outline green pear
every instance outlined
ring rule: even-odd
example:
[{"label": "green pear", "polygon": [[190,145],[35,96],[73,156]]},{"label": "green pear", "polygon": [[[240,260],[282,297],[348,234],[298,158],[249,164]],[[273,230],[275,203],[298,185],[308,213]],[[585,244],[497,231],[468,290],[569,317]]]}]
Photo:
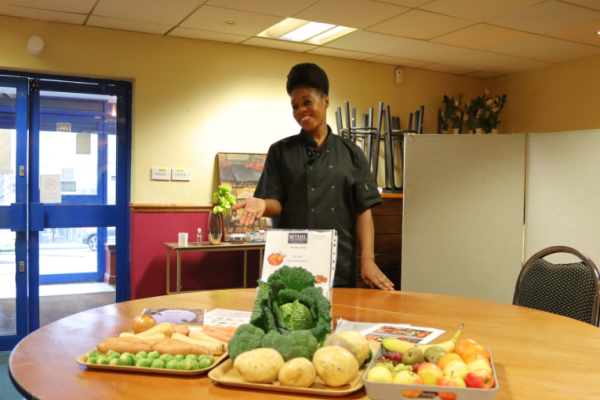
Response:
[{"label": "green pear", "polygon": [[406,365],[411,365],[423,362],[424,360],[424,355],[422,351],[422,350],[415,346],[410,348],[403,354],[402,363]]}]

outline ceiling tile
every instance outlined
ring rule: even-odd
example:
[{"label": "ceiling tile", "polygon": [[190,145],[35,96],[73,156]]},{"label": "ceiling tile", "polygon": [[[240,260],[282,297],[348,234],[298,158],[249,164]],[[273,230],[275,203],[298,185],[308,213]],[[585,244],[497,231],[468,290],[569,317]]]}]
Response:
[{"label": "ceiling tile", "polygon": [[406,7],[415,8],[432,0],[373,0],[380,2],[393,4]]},{"label": "ceiling tile", "polygon": [[430,39],[474,24],[474,22],[462,19],[432,13],[418,10],[413,10],[395,17],[389,20],[368,28],[369,31],[418,39]]},{"label": "ceiling tile", "polygon": [[600,54],[600,47],[598,47],[583,45],[582,47],[572,50],[553,54],[537,58],[541,61],[545,61],[549,62],[558,63],[565,62],[577,59],[588,57],[595,55]]},{"label": "ceiling tile", "polygon": [[239,43],[249,38],[249,36],[244,36],[213,32],[177,27],[167,35],[172,36],[179,37],[204,40],[225,42],[232,43]]},{"label": "ceiling tile", "polygon": [[462,57],[446,61],[447,64],[474,68],[482,70],[491,70],[496,71],[499,66],[517,63],[523,61],[523,58],[500,54],[492,53],[485,51],[476,51]]},{"label": "ceiling tile", "polygon": [[[226,33],[250,36],[256,35],[276,24],[282,21],[282,17],[276,17],[267,15],[214,7],[204,5],[182,23],[180,25],[181,27]],[[236,25],[226,25],[225,21],[235,21]]]},{"label": "ceiling tile", "polygon": [[600,35],[596,32],[600,31],[600,19],[571,27],[548,33],[545,35],[558,38],[575,41],[580,43],[584,43],[592,45],[600,46]]},{"label": "ceiling tile", "polygon": [[504,75],[504,73],[488,71],[480,71],[476,72],[470,73],[464,75],[466,76],[483,79],[488,79],[503,75]]},{"label": "ceiling tile", "polygon": [[485,24],[477,24],[443,36],[431,40],[434,42],[456,46],[482,50],[504,45],[526,39],[534,35],[532,34],[494,26]]},{"label": "ceiling tile", "polygon": [[86,14],[80,14],[68,13],[20,7],[4,4],[0,4],[0,15],[4,15],[16,17],[26,18],[56,22],[74,24],[78,24],[80,25],[84,23],[87,16]]},{"label": "ceiling tile", "polygon": [[401,58],[396,57],[382,56],[378,56],[364,60],[366,61],[387,64],[398,66],[410,67],[414,68],[419,67],[430,64],[429,62],[419,61]]},{"label": "ceiling tile", "polygon": [[554,0],[551,0],[523,10],[495,19],[488,21],[491,24],[519,30],[541,34],[567,28],[573,26],[594,20],[600,19],[600,12],[591,10]]},{"label": "ceiling tile", "polygon": [[294,18],[345,26],[354,28],[363,29],[400,14],[409,10],[409,8],[379,2],[364,0],[322,0],[317,3],[294,15]]},{"label": "ceiling tile", "polygon": [[162,25],[146,23],[134,21],[128,21],[101,17],[92,15],[87,22],[86,26],[91,26],[123,30],[140,32],[158,34],[164,34],[173,27],[169,25]]},{"label": "ceiling tile", "polygon": [[435,0],[419,7],[419,9],[432,11],[438,13],[479,22],[483,22],[500,17],[545,1],[547,0],[503,0],[499,1],[481,0]]},{"label": "ceiling tile", "polygon": [[329,43],[324,46],[329,47],[346,50],[381,54],[401,48],[416,44],[421,41],[410,39],[364,31],[355,31],[355,32]]},{"label": "ceiling tile", "polygon": [[243,45],[247,45],[272,48],[290,51],[301,52],[305,52],[314,49],[318,46],[281,40],[268,39],[262,38],[251,38],[243,43]]},{"label": "ceiling tile", "polygon": [[422,61],[427,61],[433,63],[437,63],[454,64],[447,61],[458,60],[478,54],[480,51],[445,45],[429,42],[421,42],[421,43],[387,53],[384,55]]},{"label": "ceiling tile", "polygon": [[309,51],[308,54],[312,54],[328,56],[344,58],[359,60],[364,60],[373,57],[373,54],[371,54],[341,50],[321,47],[314,50]]},{"label": "ceiling tile", "polygon": [[6,4],[24,7],[36,8],[44,10],[58,11],[75,13],[88,14],[92,9],[97,0],[0,0],[0,4]]},{"label": "ceiling tile", "polygon": [[524,60],[516,63],[509,64],[501,66],[494,68],[495,71],[503,73],[512,73],[535,69],[550,66],[555,64],[534,60]]},{"label": "ceiling tile", "polygon": [[455,74],[460,75],[477,71],[477,69],[473,68],[458,67],[456,66],[441,64],[432,64],[419,68],[431,71],[446,73]]},{"label": "ceiling tile", "polygon": [[178,24],[206,0],[179,0],[175,1],[155,0],[100,0],[93,12],[93,15],[122,20],[133,21],[174,26]]},{"label": "ceiling tile", "polygon": [[563,1],[577,5],[594,9],[599,10],[600,10],[600,1],[596,0],[563,0]]},{"label": "ceiling tile", "polygon": [[577,43],[536,35],[532,35],[531,37],[524,40],[507,44],[489,49],[492,52],[510,55],[525,58],[538,59],[541,57],[553,54],[577,49],[583,47],[584,45]]},{"label": "ceiling tile", "polygon": [[259,13],[283,17],[288,17],[304,9],[317,1],[318,0],[254,0],[250,1],[246,0],[210,0],[205,4],[215,6]]}]

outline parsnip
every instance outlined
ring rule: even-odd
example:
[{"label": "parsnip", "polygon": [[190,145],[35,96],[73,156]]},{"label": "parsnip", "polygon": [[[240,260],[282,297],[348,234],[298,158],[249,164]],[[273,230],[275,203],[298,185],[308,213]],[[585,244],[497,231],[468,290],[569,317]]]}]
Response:
[{"label": "parsnip", "polygon": [[166,338],[165,334],[159,333],[151,335],[142,336],[133,334],[128,332],[124,332],[120,334],[120,337],[131,337],[143,339],[162,339]]},{"label": "parsnip", "polygon": [[211,337],[199,330],[191,330],[188,336],[193,339],[204,341],[226,344],[226,343],[223,342],[217,339]]},{"label": "parsnip", "polygon": [[203,346],[209,349],[213,354],[217,356],[222,354],[228,350],[225,344],[220,342],[218,343],[210,341],[202,341],[194,339],[178,333],[174,333],[170,339],[179,340],[189,343]]},{"label": "parsnip", "polygon": [[136,335],[137,337],[146,338],[159,333],[164,334],[168,338],[170,338],[174,332],[174,326],[170,323],[165,322],[159,324],[148,330],[140,333]]}]

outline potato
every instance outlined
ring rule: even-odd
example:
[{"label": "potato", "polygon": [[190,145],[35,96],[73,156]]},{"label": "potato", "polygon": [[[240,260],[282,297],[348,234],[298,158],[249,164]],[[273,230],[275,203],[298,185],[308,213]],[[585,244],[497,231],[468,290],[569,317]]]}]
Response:
[{"label": "potato", "polygon": [[306,388],[310,387],[313,383],[316,376],[316,371],[312,363],[308,359],[300,357],[292,359],[286,362],[281,368],[278,375],[278,379],[282,386],[286,386]]},{"label": "potato", "polygon": [[327,386],[334,387],[341,387],[353,381],[357,376],[359,367],[358,362],[355,356],[347,350],[339,346],[333,345],[318,349],[313,356],[313,364],[319,376]]},{"label": "potato", "polygon": [[256,383],[265,383],[269,384],[273,382],[277,379],[280,369],[284,365],[284,361],[280,353],[273,349],[267,348],[261,348],[249,351],[240,354],[234,361],[234,368],[240,375],[244,381]]}]

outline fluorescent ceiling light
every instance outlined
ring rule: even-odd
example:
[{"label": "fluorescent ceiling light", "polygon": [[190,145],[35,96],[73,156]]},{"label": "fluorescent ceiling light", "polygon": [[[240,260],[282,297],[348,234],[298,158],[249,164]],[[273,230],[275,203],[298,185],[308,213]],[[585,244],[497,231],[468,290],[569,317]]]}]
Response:
[{"label": "fluorescent ceiling light", "polygon": [[355,28],[350,28],[342,26],[338,26],[308,40],[308,42],[319,45],[322,45],[331,41],[337,39],[350,33],[356,30]]},{"label": "fluorescent ceiling light", "polygon": [[280,39],[301,42],[329,30],[336,25],[314,22],[310,22],[280,37]]}]

